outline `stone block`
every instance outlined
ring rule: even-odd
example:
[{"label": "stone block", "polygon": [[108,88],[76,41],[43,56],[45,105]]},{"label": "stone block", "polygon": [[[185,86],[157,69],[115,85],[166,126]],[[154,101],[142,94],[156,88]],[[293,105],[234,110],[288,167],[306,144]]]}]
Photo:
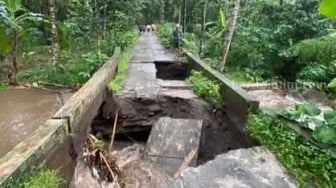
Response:
[{"label": "stone block", "polygon": [[[145,148],[145,154],[148,158],[150,160],[157,163],[162,167],[167,170],[168,174],[173,175],[178,171],[184,160],[192,150],[196,149],[197,150],[199,149],[202,127],[202,120],[184,119],[175,119],[164,117],[158,120],[154,125],[151,132]],[[197,162],[197,153],[189,165],[195,166]]]}]

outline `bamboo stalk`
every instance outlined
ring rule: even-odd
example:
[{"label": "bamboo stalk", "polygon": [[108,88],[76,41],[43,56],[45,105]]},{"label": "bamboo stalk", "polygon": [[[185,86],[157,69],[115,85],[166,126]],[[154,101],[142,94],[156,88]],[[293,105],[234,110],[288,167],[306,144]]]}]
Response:
[{"label": "bamboo stalk", "polygon": [[192,149],[194,150],[191,150],[189,154],[186,156],[184,161],[177,172],[174,174],[174,178],[176,179],[180,177],[182,173],[188,166],[194,157],[197,152],[197,149]]}]

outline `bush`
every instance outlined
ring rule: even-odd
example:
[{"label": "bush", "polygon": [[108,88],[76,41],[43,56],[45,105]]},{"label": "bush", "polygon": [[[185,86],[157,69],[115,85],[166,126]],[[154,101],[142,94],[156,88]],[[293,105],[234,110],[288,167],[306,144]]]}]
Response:
[{"label": "bush", "polygon": [[194,54],[198,54],[199,49],[199,45],[197,43],[197,39],[195,35],[196,34],[190,33],[185,33],[182,39],[183,43],[183,47],[187,49]]},{"label": "bush", "polygon": [[67,86],[75,86],[80,84],[84,84],[105,62],[108,58],[108,56],[104,54],[94,53],[88,53],[82,55],[79,57],[71,57],[70,54],[66,55],[64,62],[56,66],[48,65],[44,65],[43,67],[37,68],[33,70],[23,71],[18,74],[18,78],[20,81],[39,82],[43,82],[50,83],[59,84]]},{"label": "bush", "polygon": [[137,36],[137,34],[136,32],[132,32],[114,31],[114,32],[112,31],[110,35],[110,40],[112,40],[112,45],[114,46],[121,47],[122,52],[123,51],[129,46],[133,43]]},{"label": "bush", "polygon": [[288,49],[287,56],[290,57],[295,57],[295,64],[299,64],[303,66],[302,71],[298,72],[298,77],[303,80],[315,81],[322,82],[329,82],[332,78],[336,77],[336,53],[335,55],[336,49],[336,37],[328,36],[312,39],[304,40],[294,45]]},{"label": "bush", "polygon": [[163,23],[165,24],[161,24],[158,28],[157,35],[159,38],[161,42],[164,46],[168,48],[172,47],[173,42],[172,39],[172,33],[174,28],[174,24],[172,23]]},{"label": "bush", "polygon": [[204,76],[201,72],[193,71],[192,70],[191,75],[188,79],[188,80],[193,86],[193,88],[197,95],[198,95],[206,100],[210,102],[214,105],[220,108],[223,103],[223,100],[220,91],[220,84],[217,83],[211,80]]},{"label": "bush", "polygon": [[65,184],[65,180],[60,177],[57,171],[53,170],[47,170],[49,169],[45,170],[42,170],[37,173],[30,176],[27,175],[27,177],[23,179],[21,183],[19,183],[16,185],[12,185],[13,187],[18,188],[59,188],[64,186]]},{"label": "bush", "polygon": [[284,166],[288,171],[296,177],[300,184],[300,187],[306,187],[309,182],[319,187],[336,187],[336,161],[331,154],[321,150],[315,146],[311,144],[301,136],[300,136],[285,126],[282,122],[275,120],[271,117],[261,112],[257,114],[249,114],[248,129],[251,136],[260,142],[273,152],[277,158]]}]

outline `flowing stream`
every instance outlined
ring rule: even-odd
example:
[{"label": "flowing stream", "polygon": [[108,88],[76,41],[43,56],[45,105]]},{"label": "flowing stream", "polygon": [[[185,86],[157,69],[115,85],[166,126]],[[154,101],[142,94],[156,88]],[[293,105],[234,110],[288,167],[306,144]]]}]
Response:
[{"label": "flowing stream", "polygon": [[43,122],[55,113],[62,105],[64,101],[63,97],[64,98],[69,98],[68,94],[64,95],[57,92],[48,91],[33,89],[8,89],[5,91],[0,92],[0,157],[4,156],[8,152],[16,145],[24,139],[31,133],[41,125],[43,125]]}]

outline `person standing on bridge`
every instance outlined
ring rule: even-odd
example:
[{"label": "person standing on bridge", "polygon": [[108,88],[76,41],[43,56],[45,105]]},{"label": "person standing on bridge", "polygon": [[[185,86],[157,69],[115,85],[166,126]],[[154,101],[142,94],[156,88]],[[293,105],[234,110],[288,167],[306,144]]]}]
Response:
[{"label": "person standing on bridge", "polygon": [[173,39],[174,49],[175,53],[181,52],[180,51],[180,50],[182,39],[182,32],[180,28],[180,25],[178,24],[176,24],[176,26],[173,32]]},{"label": "person standing on bridge", "polygon": [[151,29],[151,25],[149,23],[147,26],[147,32],[150,33]]},{"label": "person standing on bridge", "polygon": [[152,26],[151,24],[152,34],[155,34],[156,30],[156,25],[153,23]]}]

